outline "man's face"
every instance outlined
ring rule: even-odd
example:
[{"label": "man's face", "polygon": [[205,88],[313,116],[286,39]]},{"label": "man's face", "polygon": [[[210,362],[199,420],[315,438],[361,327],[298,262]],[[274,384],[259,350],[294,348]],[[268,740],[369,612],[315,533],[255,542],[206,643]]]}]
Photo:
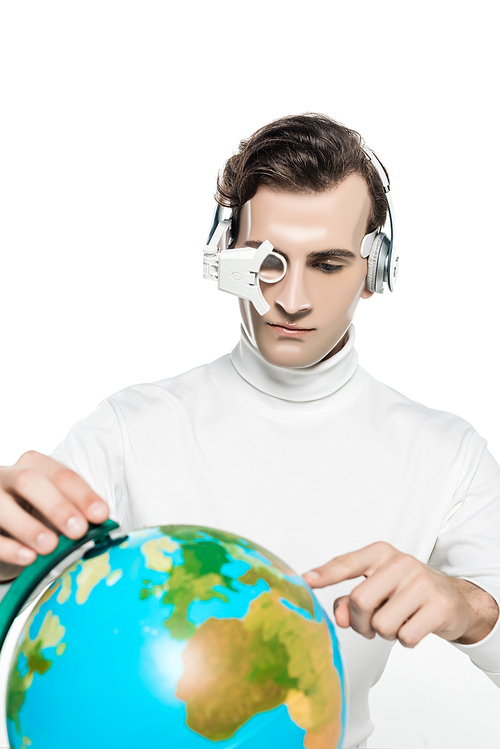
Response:
[{"label": "man's face", "polygon": [[244,206],[236,247],[257,246],[266,239],[272,243],[275,250],[286,257],[288,269],[283,279],[275,284],[260,282],[263,295],[271,309],[261,317],[250,302],[240,299],[240,309],[245,328],[265,359],[274,365],[296,368],[308,367],[332,355],[350,324],[360,297],[367,298],[373,294],[365,289],[367,260],[361,257],[360,248],[366,229],[371,206],[367,184],[361,176],[355,174],[349,176],[336,187],[320,193],[302,194],[274,191],[265,186],[259,187],[254,197]]}]

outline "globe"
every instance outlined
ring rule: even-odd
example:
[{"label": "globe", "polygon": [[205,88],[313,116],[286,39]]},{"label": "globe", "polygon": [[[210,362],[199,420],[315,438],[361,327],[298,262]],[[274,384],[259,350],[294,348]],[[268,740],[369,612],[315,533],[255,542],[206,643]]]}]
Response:
[{"label": "globe", "polygon": [[334,627],[307,584],[281,560],[253,542],[224,531],[194,526],[163,526],[133,531],[122,541],[97,554],[89,552],[65,570],[38,601],[18,638],[7,683],[7,726],[11,749],[77,749],[124,748],[227,749],[236,747],[334,749],[342,742],[346,716],[344,672]]}]

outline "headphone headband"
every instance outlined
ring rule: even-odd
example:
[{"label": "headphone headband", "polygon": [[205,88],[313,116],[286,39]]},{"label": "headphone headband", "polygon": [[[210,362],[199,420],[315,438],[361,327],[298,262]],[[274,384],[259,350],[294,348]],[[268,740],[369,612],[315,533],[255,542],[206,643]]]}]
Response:
[{"label": "headphone headband", "polygon": [[387,194],[390,190],[390,185],[388,177],[386,172],[382,164],[378,158],[368,147],[364,146],[362,149],[368,159],[373,165],[377,171],[385,192]]}]

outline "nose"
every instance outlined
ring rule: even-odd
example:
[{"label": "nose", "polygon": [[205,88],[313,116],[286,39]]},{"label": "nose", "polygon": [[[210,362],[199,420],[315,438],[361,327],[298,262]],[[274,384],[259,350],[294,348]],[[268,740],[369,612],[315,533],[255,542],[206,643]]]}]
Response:
[{"label": "nose", "polygon": [[305,282],[303,269],[296,263],[292,264],[289,261],[286,274],[283,279],[277,283],[275,302],[287,313],[291,315],[306,311],[311,308],[311,303]]}]

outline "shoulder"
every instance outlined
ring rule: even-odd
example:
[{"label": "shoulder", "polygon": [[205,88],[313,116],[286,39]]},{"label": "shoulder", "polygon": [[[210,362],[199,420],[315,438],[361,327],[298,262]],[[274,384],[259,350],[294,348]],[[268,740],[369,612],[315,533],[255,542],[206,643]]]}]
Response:
[{"label": "shoulder", "polygon": [[445,448],[446,444],[453,444],[456,450],[457,442],[462,443],[465,448],[470,440],[480,443],[483,448],[485,441],[477,433],[472,425],[462,417],[450,412],[429,407],[406,396],[400,392],[368,375],[368,379],[366,391],[368,410],[372,418],[378,422],[379,426],[396,434],[404,434],[407,439],[429,440],[431,444]]},{"label": "shoulder", "polygon": [[[135,384],[119,391],[108,397],[106,401],[113,409],[117,415],[148,412],[152,409],[177,408],[185,408],[199,399],[207,401],[215,380],[212,362],[194,368],[178,375],[153,382]],[[230,357],[228,355],[222,359]]]}]

